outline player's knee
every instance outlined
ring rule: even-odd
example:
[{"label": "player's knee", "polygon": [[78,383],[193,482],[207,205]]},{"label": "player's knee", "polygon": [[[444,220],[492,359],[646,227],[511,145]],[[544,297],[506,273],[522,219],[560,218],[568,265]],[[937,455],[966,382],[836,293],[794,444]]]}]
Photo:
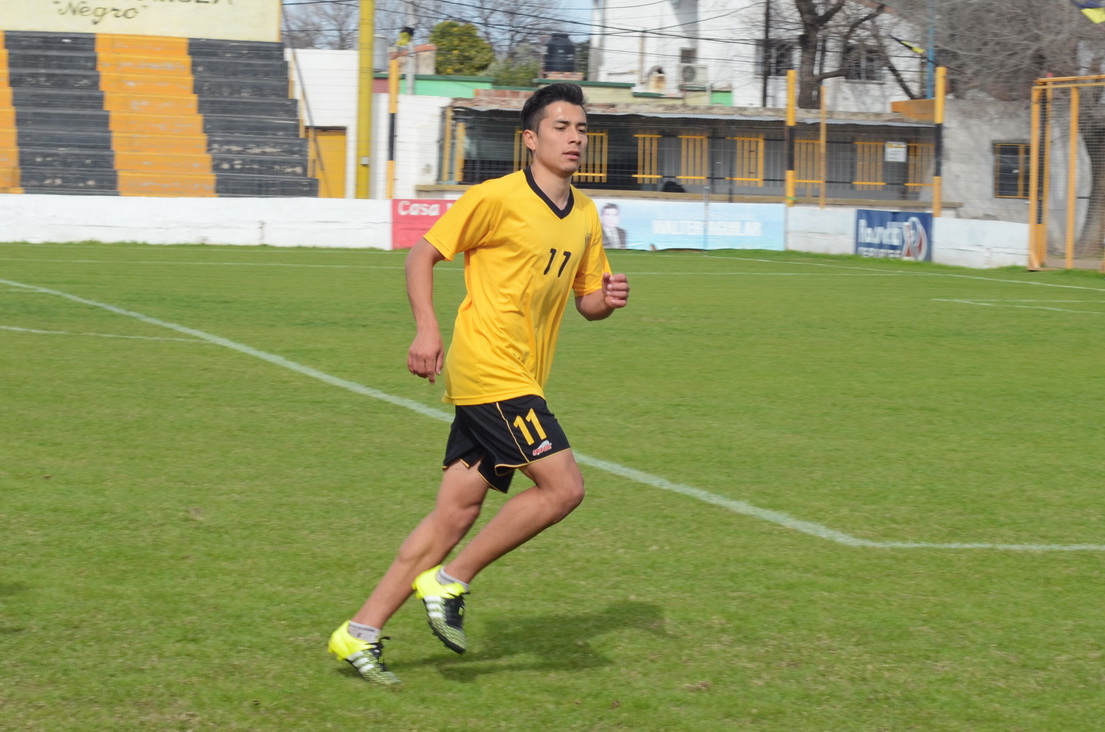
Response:
[{"label": "player's knee", "polygon": [[468,531],[478,518],[481,512],[482,504],[478,503],[467,505],[453,506],[442,518],[450,532],[462,536]]},{"label": "player's knee", "polygon": [[585,491],[584,482],[582,476],[578,475],[571,480],[567,481],[557,489],[556,496],[561,518],[565,517],[581,504],[585,496]]}]

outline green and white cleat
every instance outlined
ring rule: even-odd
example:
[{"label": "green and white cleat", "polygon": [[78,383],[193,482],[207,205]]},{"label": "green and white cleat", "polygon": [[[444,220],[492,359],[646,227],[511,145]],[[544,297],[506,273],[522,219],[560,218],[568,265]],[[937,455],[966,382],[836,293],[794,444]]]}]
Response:
[{"label": "green and white cleat", "polygon": [[459,654],[465,653],[467,646],[467,641],[463,628],[465,605],[463,596],[468,593],[459,582],[444,585],[436,580],[440,565],[420,574],[415,580],[412,586],[417,596],[424,604],[427,614],[428,623],[435,636],[443,642],[445,646]]},{"label": "green and white cleat", "polygon": [[347,620],[331,635],[328,648],[339,660],[344,660],[351,664],[364,679],[370,682],[387,686],[393,686],[401,683],[399,678],[387,669],[382,657],[382,638],[375,643],[368,643],[352,636],[348,631],[349,622]]}]

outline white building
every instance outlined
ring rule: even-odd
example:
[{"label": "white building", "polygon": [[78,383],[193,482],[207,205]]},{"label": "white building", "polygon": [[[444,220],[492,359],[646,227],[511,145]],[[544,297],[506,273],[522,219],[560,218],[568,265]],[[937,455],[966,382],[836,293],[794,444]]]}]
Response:
[{"label": "white building", "polygon": [[[786,103],[786,69],[798,66],[798,30],[793,19],[770,14],[766,0],[672,0],[642,4],[637,0],[593,0],[589,79],[596,81],[633,83],[641,90],[676,95],[689,88],[731,92],[731,105],[746,107],[784,107]],[[825,84],[831,110],[876,113],[888,111],[891,102],[909,98],[872,52],[858,44],[849,49],[834,46],[834,39],[823,39],[823,69],[849,67],[849,77],[828,79]],[[922,86],[923,59],[896,43],[889,53],[905,79],[917,90]],[[917,32],[898,18],[885,12],[875,20],[884,33],[909,37]],[[843,12],[855,15],[870,14],[872,3],[854,2]],[[767,40],[767,76],[765,81],[765,36]]]}]

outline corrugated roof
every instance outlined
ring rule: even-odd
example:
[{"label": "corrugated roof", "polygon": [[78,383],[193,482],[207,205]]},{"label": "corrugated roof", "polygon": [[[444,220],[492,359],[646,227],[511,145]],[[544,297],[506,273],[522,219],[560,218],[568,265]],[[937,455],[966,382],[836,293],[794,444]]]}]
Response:
[{"label": "corrugated roof", "polygon": [[[756,109],[745,107],[704,107],[684,108],[677,111],[651,103],[631,104],[592,103],[587,105],[588,112],[595,116],[639,117],[657,119],[699,119],[704,120],[776,123],[785,121],[785,111],[777,109]],[[932,123],[910,120],[901,115],[893,113],[874,113],[838,112],[827,115],[826,125],[844,125],[915,128],[932,127]],[[452,107],[483,112],[519,112],[524,100],[477,97],[470,99],[454,99]],[[820,124],[820,117],[803,109],[797,121],[799,125]]]}]

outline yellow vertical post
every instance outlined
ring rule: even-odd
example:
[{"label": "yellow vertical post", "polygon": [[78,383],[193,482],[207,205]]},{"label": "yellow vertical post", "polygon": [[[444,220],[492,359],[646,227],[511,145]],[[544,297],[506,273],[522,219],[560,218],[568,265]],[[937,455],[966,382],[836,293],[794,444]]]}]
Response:
[{"label": "yellow vertical post", "polygon": [[389,97],[389,122],[388,155],[386,177],[386,196],[389,200],[394,198],[395,168],[395,149],[397,129],[397,109],[399,93],[399,61],[397,56],[389,61],[388,91]]},{"label": "yellow vertical post", "polygon": [[826,87],[822,85],[819,92],[820,102],[820,168],[819,172],[820,186],[819,207],[824,210],[826,202],[827,176],[827,118]]},{"label": "yellow vertical post", "polygon": [[1040,220],[1041,216],[1040,188],[1039,183],[1041,171],[1040,151],[1041,131],[1040,127],[1042,86],[1037,85],[1032,90],[1030,148],[1029,211],[1029,237],[1028,268],[1033,271],[1042,268],[1044,258],[1041,245],[1042,241]]},{"label": "yellow vertical post", "polygon": [[1048,249],[1048,225],[1049,211],[1051,207],[1051,177],[1052,137],[1051,130],[1055,107],[1054,102],[1054,87],[1050,82],[1045,85],[1043,117],[1041,123],[1041,154],[1042,174],[1040,180],[1040,190],[1041,208],[1040,212],[1041,254],[1042,259],[1046,257]]},{"label": "yellow vertical post", "polygon": [[785,133],[786,161],[785,188],[785,203],[787,207],[793,206],[795,199],[795,169],[796,87],[796,70],[790,68],[787,72],[787,100]]},{"label": "yellow vertical post", "polygon": [[935,85],[934,122],[935,130],[934,155],[933,196],[932,214],[935,220],[942,214],[942,169],[943,147],[943,131],[945,108],[946,84],[946,67],[941,66],[936,69]]},{"label": "yellow vertical post", "polygon": [[461,122],[456,125],[456,137],[454,153],[454,168],[455,182],[459,184],[463,182],[464,178],[464,168],[466,137],[466,124]]},{"label": "yellow vertical post", "polygon": [[1074,268],[1074,257],[1077,191],[1077,168],[1079,145],[1080,89],[1076,86],[1072,86],[1070,90],[1070,109],[1067,200],[1065,248],[1066,256],[1066,269]]},{"label": "yellow vertical post", "polygon": [[355,184],[355,193],[357,199],[371,198],[372,106],[374,74],[374,39],[375,29],[374,18],[375,4],[374,0],[360,0],[360,14],[358,48],[359,61],[358,66],[357,139],[357,152]]},{"label": "yellow vertical post", "polygon": [[441,171],[439,175],[439,181],[443,183],[449,183],[453,182],[451,172],[451,151],[453,127],[453,108],[448,106],[445,110],[443,138],[441,162]]}]

